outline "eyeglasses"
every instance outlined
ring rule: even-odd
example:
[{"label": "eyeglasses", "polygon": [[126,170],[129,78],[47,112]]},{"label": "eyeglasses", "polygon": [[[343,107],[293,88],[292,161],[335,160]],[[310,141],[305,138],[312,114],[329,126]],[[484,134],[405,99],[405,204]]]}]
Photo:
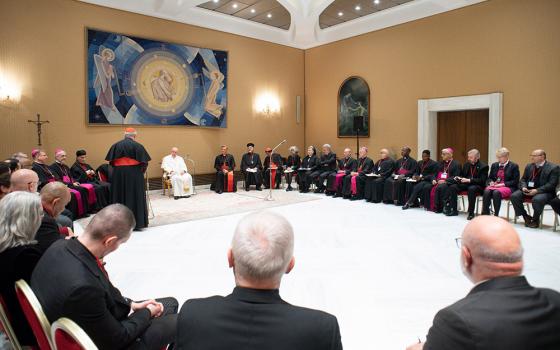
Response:
[{"label": "eyeglasses", "polygon": [[454,239],[456,244],[457,248],[461,249],[462,247],[462,238],[460,237],[458,237]]}]

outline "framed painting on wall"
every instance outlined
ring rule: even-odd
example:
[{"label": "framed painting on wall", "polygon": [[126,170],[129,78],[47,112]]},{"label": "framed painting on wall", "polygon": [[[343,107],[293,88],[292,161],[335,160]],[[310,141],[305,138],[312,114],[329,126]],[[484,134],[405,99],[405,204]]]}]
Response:
[{"label": "framed painting on wall", "polygon": [[346,137],[355,137],[358,135],[361,137],[369,137],[370,125],[370,120],[369,116],[370,108],[370,92],[369,87],[366,81],[359,77],[354,76],[346,79],[339,88],[338,97],[338,110],[337,129],[339,138]]},{"label": "framed painting on wall", "polygon": [[228,52],[176,44],[86,28],[87,82],[86,112],[88,125],[168,125],[225,128],[227,123],[227,94]]}]

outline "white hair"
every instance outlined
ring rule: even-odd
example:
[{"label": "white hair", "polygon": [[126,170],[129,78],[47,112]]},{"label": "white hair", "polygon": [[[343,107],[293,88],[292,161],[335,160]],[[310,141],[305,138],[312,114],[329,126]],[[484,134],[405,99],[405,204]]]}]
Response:
[{"label": "white hair", "polygon": [[0,202],[0,252],[15,247],[35,243],[34,238],[37,231],[41,223],[42,213],[42,209],[40,197],[35,193],[20,191],[7,194]]},{"label": "white hair", "polygon": [[472,150],[468,151],[468,154],[473,154],[478,158],[480,158],[480,151],[476,149],[470,149]]},{"label": "white hair", "polygon": [[289,149],[290,152],[298,153],[299,151],[298,147],[296,146],[291,146]]},{"label": "white hair", "polygon": [[270,280],[279,281],[286,270],[293,256],[294,242],[294,237],[293,228],[286,218],[278,214],[268,211],[265,211],[257,213],[253,213],[243,217],[236,227],[232,242],[232,249],[235,265],[235,272],[240,276],[256,280]]},{"label": "white hair", "polygon": [[509,152],[510,153],[508,149],[504,147],[497,149],[496,152],[496,156],[509,156]]},{"label": "white hair", "polygon": [[332,148],[330,144],[325,144],[321,147],[329,149],[330,151],[331,149]]},{"label": "white hair", "polygon": [[136,131],[132,132],[125,131],[124,135],[126,136],[124,137],[131,138],[135,137],[137,136],[137,132]]}]

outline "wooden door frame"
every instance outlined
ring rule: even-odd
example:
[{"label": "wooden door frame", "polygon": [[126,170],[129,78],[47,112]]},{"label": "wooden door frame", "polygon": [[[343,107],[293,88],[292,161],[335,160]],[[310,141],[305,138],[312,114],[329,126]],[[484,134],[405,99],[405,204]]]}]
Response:
[{"label": "wooden door frame", "polygon": [[498,92],[489,94],[451,97],[427,99],[418,99],[418,145],[417,150],[419,159],[421,158],[421,154],[424,149],[430,150],[433,154],[437,154],[437,112],[463,110],[489,109],[488,150],[488,159],[482,160],[490,163],[494,160],[493,156],[495,151],[502,146],[502,122],[503,100],[503,93]]}]

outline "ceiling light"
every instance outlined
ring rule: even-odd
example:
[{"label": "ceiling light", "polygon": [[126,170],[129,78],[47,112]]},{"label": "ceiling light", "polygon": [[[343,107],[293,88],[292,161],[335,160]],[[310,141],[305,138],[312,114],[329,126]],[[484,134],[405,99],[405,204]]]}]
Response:
[{"label": "ceiling light", "polygon": [[235,9],[238,7],[238,4],[235,3],[231,6]]},{"label": "ceiling light", "polygon": [[361,9],[361,8],[358,4],[356,7],[355,5],[355,10],[358,11],[362,10]]},{"label": "ceiling light", "polygon": [[251,9],[250,11],[251,13],[255,13],[256,12],[255,9]]},{"label": "ceiling light", "polygon": [[338,16],[340,17],[343,16],[343,12],[338,12]]},{"label": "ceiling light", "polygon": [[380,2],[380,0],[374,0],[374,4],[378,5]]},{"label": "ceiling light", "polygon": [[272,16],[271,12],[270,14],[269,12],[267,15],[268,18],[271,18]]},{"label": "ceiling light", "polygon": [[220,1],[218,0],[213,0],[214,3],[218,3]]}]

